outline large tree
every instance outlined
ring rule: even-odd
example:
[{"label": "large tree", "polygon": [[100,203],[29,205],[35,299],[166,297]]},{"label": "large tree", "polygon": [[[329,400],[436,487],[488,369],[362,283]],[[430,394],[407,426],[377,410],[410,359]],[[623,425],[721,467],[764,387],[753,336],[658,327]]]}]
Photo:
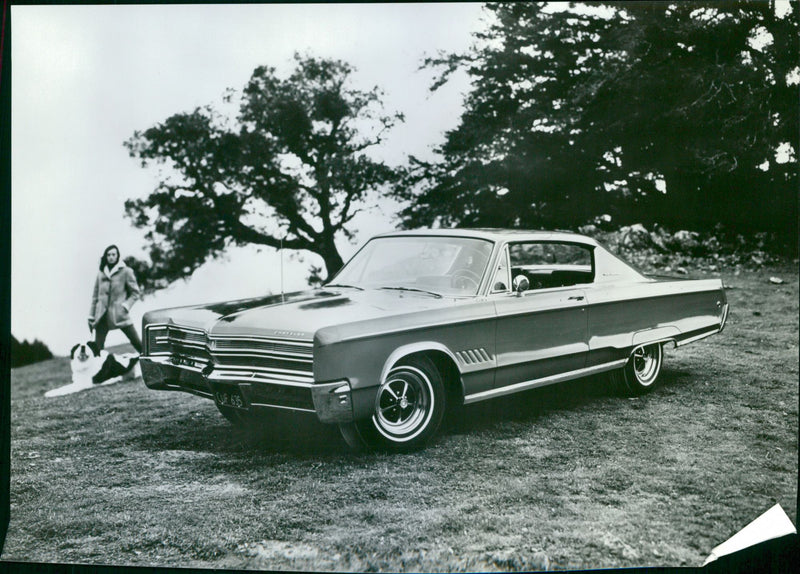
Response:
[{"label": "large tree", "polygon": [[[234,245],[256,244],[315,253],[322,257],[328,277],[343,265],[334,240],[339,234],[351,239],[353,230],[348,227],[369,192],[382,193],[397,176],[396,170],[369,157],[366,150],[380,143],[386,131],[403,116],[384,113],[377,87],[367,92],[350,86],[353,67],[340,61],[296,55],[294,72],[282,79],[273,67],[258,67],[241,93],[237,117],[226,117],[209,106],[174,115],[154,127],[136,133],[126,143],[131,155],[141,160],[143,167],[154,162],[167,166],[156,189],[145,198],[126,201],[126,213],[136,226],[147,230],[151,261],[147,267],[147,285],[157,287],[187,276],[209,259],[218,256]],[[233,102],[232,91],[225,100]]]},{"label": "large tree", "polygon": [[778,16],[774,2],[641,4],[625,8],[630,24],[614,33],[613,42],[627,55],[607,77],[599,78],[579,100],[585,111],[582,127],[591,132],[596,152],[608,141],[618,144],[603,164],[627,185],[635,201],[628,201],[623,212],[626,218],[692,229],[708,229],[719,223],[740,232],[781,231],[796,239],[798,172],[798,102],[800,98],[798,67],[799,20],[796,13]]},{"label": "large tree", "polygon": [[474,80],[460,125],[450,132],[439,149],[441,161],[430,164],[416,162],[406,182],[411,205],[403,214],[407,226],[438,222],[447,225],[507,225],[533,227],[574,227],[606,212],[618,223],[654,222],[700,230],[719,223],[745,230],[796,230],[798,58],[798,15],[778,16],[773,2],[712,3],[653,3],[553,4],[545,3],[490,3],[486,7],[493,20],[468,53],[430,58],[426,64],[444,68],[437,88],[454,69],[464,68]]},{"label": "large tree", "polygon": [[486,31],[478,33],[471,52],[428,59],[426,65],[445,69],[434,90],[445,82],[452,71],[463,67],[472,78],[473,89],[467,96],[460,125],[447,134],[445,143],[440,147],[441,161],[427,164],[413,158],[410,172],[405,182],[410,205],[403,214],[407,226],[434,224],[471,226],[558,227],[585,221],[594,211],[585,200],[601,179],[576,135],[581,115],[571,101],[586,82],[585,75],[611,58],[602,41],[622,20],[616,12],[607,17],[594,14],[580,16],[561,10],[548,10],[546,5],[526,3],[493,3],[486,6],[493,20]]}]

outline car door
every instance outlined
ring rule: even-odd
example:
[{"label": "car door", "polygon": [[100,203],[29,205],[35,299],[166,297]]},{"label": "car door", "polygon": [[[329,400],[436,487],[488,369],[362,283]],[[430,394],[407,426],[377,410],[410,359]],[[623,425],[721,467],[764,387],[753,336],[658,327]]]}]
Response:
[{"label": "car door", "polygon": [[[530,289],[517,293],[512,289],[493,294],[496,314],[496,361],[495,388],[540,381],[545,385],[547,378],[584,369],[588,348],[586,294],[582,285],[591,281],[591,252],[569,255],[568,259],[588,257],[588,268],[583,260],[577,265],[560,263],[552,252],[562,257],[573,250],[571,246],[561,247],[554,244],[542,245],[530,244],[509,244],[508,249],[511,286],[517,276],[524,275],[530,284]],[[585,276],[579,272],[570,272],[572,268],[585,270]]]}]

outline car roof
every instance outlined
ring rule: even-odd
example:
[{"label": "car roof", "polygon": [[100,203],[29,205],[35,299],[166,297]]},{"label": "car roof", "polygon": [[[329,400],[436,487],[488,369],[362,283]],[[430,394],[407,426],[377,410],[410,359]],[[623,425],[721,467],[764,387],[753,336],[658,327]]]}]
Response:
[{"label": "car roof", "polygon": [[505,241],[560,241],[585,244],[595,246],[599,244],[590,237],[566,231],[525,230],[513,229],[485,228],[453,228],[451,229],[421,229],[390,232],[377,235],[374,237],[418,236],[464,237],[482,239],[498,242]]}]

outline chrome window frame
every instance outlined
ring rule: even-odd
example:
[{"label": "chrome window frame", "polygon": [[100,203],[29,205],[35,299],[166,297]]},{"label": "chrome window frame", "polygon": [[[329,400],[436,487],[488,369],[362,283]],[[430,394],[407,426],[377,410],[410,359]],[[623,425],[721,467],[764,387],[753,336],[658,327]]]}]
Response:
[{"label": "chrome window frame", "polygon": [[[511,293],[512,289],[511,279],[512,281],[510,262],[508,248],[508,243],[503,243],[500,247],[499,252],[491,268],[492,270],[491,274],[489,274],[489,282],[487,286],[490,295],[503,294]],[[506,270],[506,288],[501,290],[494,290],[495,278],[500,270],[499,267],[503,259],[505,260]]]}]

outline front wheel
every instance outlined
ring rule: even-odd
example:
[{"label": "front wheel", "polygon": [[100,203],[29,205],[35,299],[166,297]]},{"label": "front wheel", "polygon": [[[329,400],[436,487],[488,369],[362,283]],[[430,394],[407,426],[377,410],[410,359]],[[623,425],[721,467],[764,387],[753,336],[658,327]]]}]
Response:
[{"label": "front wheel", "polygon": [[392,368],[378,389],[372,416],[368,419],[340,425],[341,433],[349,445],[358,450],[368,447],[398,452],[407,452],[424,446],[438,431],[445,411],[445,394],[441,375],[431,360],[425,357],[411,357]]},{"label": "front wheel", "polygon": [[657,384],[663,358],[663,352],[661,343],[643,345],[635,348],[630,358],[624,367],[610,374],[612,382],[617,388],[625,394],[635,396],[650,392]]}]

